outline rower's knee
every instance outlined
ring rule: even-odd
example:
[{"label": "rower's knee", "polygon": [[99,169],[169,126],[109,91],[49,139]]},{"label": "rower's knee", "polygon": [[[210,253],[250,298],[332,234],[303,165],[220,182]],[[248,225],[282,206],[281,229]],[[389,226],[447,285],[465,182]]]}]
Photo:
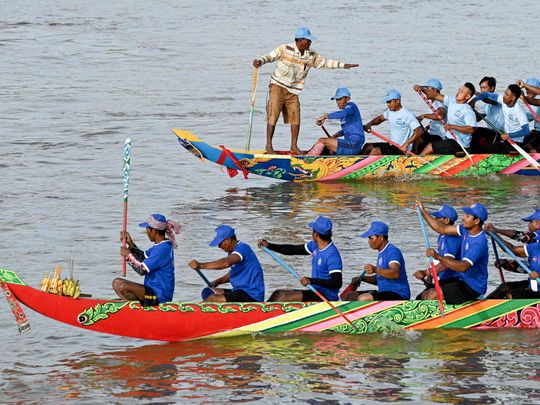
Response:
[{"label": "rower's knee", "polygon": [[286,300],[286,290],[275,290],[271,295],[268,300],[268,302],[282,302]]},{"label": "rower's knee", "polygon": [[381,149],[378,147],[373,148],[370,152],[369,155],[381,155]]},{"label": "rower's knee", "polygon": [[438,299],[436,290],[433,288],[430,289],[426,291],[422,294],[424,298],[422,299],[427,300],[434,300]]},{"label": "rower's knee", "polygon": [[358,296],[357,301],[373,301],[374,299],[374,297],[369,293],[365,293]]},{"label": "rower's knee", "polygon": [[112,283],[112,287],[115,292],[121,291],[125,289],[126,282],[125,284],[124,279],[120,278],[115,278]]},{"label": "rower's knee", "polygon": [[360,294],[356,291],[350,291],[352,292],[348,292],[343,299],[345,301],[354,301],[358,300],[358,298]]}]

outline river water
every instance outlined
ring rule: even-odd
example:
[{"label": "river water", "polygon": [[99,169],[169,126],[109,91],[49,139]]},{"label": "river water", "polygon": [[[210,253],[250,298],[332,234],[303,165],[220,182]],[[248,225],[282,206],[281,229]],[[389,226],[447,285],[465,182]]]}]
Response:
[{"label": "river water", "polygon": [[[383,95],[390,86],[402,91],[404,105],[416,113],[427,112],[411,86],[434,76],[443,81],[443,93],[453,94],[463,81],[477,83],[483,75],[497,76],[501,88],[521,77],[540,76],[538,53],[533,40],[539,36],[540,3],[535,0],[511,2],[373,1],[326,2],[318,0],[289,2],[245,1],[21,1],[4,1],[0,21],[0,95],[0,203],[1,213],[0,266],[16,271],[28,284],[35,285],[60,262],[67,276],[67,259],[72,258],[84,292],[113,298],[110,283],[121,269],[118,238],[122,223],[122,146],[128,136],[133,140],[130,192],[129,229],[140,246],[148,247],[144,233],[135,226],[155,211],[185,223],[176,257],[176,300],[197,300],[203,283],[186,267],[190,258],[209,260],[221,257],[220,251],[207,247],[216,225],[225,222],[235,226],[240,239],[253,245],[260,236],[276,242],[303,243],[311,234],[306,224],[318,215],[329,215],[335,222],[335,242],[344,256],[346,281],[377,256],[358,235],[374,220],[385,220],[391,227],[390,240],[403,249],[409,273],[426,265],[421,232],[410,202],[419,197],[432,209],[446,202],[459,206],[481,201],[488,206],[493,223],[519,229],[526,227],[520,219],[539,206],[539,180],[531,177],[500,177],[331,184],[289,184],[262,178],[231,179],[215,165],[198,161],[178,145],[169,128],[189,129],[210,143],[241,147],[246,141],[253,58],[291,40],[297,25],[308,25],[318,38],[313,45],[323,55],[362,66],[352,71],[311,71],[301,100],[303,119],[300,146],[306,150],[321,133],[313,119],[336,108],[330,100],[336,87],[349,86],[367,121],[384,110]],[[1,402],[36,403],[132,403],[134,399],[150,403],[284,402],[289,403],[535,403],[540,388],[538,331],[434,331],[356,336],[320,335],[277,335],[166,344],[88,333],[49,320],[27,309],[33,330],[21,336],[3,299],[0,305],[0,372]],[[264,147],[266,89],[273,66],[262,68],[257,94],[253,146]],[[259,254],[266,272],[267,297],[277,287],[296,287],[295,281],[267,257]],[[274,146],[288,148],[289,128],[279,123]],[[288,260],[301,274],[309,274],[309,261],[302,257]],[[499,283],[494,269],[490,277],[490,290]],[[413,295],[421,291],[421,284],[411,280]]]}]

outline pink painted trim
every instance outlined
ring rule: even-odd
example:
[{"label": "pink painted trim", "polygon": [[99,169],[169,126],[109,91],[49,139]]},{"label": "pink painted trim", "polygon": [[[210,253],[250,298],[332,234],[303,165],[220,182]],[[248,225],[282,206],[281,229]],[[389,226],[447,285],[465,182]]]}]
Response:
[{"label": "pink painted trim", "polygon": [[[373,305],[370,305],[366,307],[363,307],[353,312],[346,313],[346,315],[351,321],[372,314],[392,307],[400,304],[405,301],[380,301]],[[336,314],[336,316],[331,319],[327,320],[299,329],[299,330],[303,331],[312,332],[317,332],[329,329],[338,325],[342,324],[346,322],[342,317]]]},{"label": "pink painted trim", "polygon": [[368,165],[382,158],[384,156],[371,156],[367,157],[361,161],[340,171],[331,175],[324,177],[318,180],[329,181],[339,179],[347,175]]},{"label": "pink painted trim", "polygon": [[[515,173],[520,170],[521,170],[530,165],[530,164],[531,163],[524,158],[523,159],[508,167],[500,172],[502,174],[511,174]],[[540,158],[540,153],[534,153],[530,154],[535,160],[539,160]]]}]

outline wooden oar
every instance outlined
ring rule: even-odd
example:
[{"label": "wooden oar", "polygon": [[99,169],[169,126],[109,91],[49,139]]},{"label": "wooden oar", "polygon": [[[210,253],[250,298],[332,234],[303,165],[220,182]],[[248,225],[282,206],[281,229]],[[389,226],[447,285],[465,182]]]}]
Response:
[{"label": "wooden oar", "polygon": [[[124,174],[123,191],[124,196],[123,197],[124,201],[123,208],[123,233],[124,237],[122,241],[124,247],[126,247],[126,240],[125,236],[127,229],[127,223],[128,201],[128,194],[130,171],[131,147],[131,139],[127,138],[125,141],[123,153],[124,164],[124,168],[123,173]],[[126,256],[123,256],[122,267],[122,277],[126,277]]]},{"label": "wooden oar", "polygon": [[[349,324],[351,325],[356,332],[360,332],[359,331],[356,326],[336,307],[309,283],[306,287],[316,294],[320,298],[325,302],[337,313]],[[268,254],[300,282],[301,278],[295,271],[273,252],[265,246],[262,246],[262,249]]]},{"label": "wooden oar", "polygon": [[539,123],[540,123],[540,117],[539,117],[531,106],[529,102],[522,96],[522,99],[524,103],[531,113],[536,121]]},{"label": "wooden oar", "polygon": [[248,134],[248,138],[246,148],[247,151],[250,150],[250,145],[252,132],[252,128],[254,111],[256,92],[258,82],[259,72],[259,68],[255,67],[254,68],[252,79],[252,83],[251,102],[249,120]]},{"label": "wooden oar", "polygon": [[[497,235],[492,231],[488,231],[488,234],[496,241],[499,246],[517,262],[519,266],[523,269],[530,275],[531,271],[528,266],[521,261],[506,245],[503,241],[499,239]],[[536,282],[540,283],[540,278],[536,278]]]},{"label": "wooden oar", "polygon": [[331,136],[327,130],[324,126],[325,125],[321,125],[322,130],[324,131],[327,136],[327,137],[331,138]]},{"label": "wooden oar", "polygon": [[[430,268],[433,281],[437,295],[438,300],[441,313],[441,317],[444,317],[444,308],[442,292],[440,286],[436,269],[431,255],[428,259],[430,264]],[[417,211],[422,231],[424,237],[426,249],[430,249],[430,243],[428,237],[427,232],[421,212],[420,207],[417,207]]]},{"label": "wooden oar", "polygon": [[[499,262],[499,257],[497,247],[494,239],[490,236],[494,253],[496,260],[497,265]],[[505,283],[505,278],[504,276],[502,267],[500,265],[496,266],[498,268],[500,277],[502,283]]]},{"label": "wooden oar", "polygon": [[356,291],[359,287],[366,272],[365,270],[362,270],[359,275],[359,281],[357,285],[353,282],[352,282],[340,293],[340,297],[343,301],[345,297],[349,292],[351,292]]},{"label": "wooden oar", "polygon": [[[522,157],[526,159],[529,163],[539,171],[540,171],[540,164],[529,154],[514,141],[509,137],[506,140],[514,149],[520,153]],[[480,117],[495,131],[500,135],[504,134],[492,123],[485,117]],[[473,107],[473,112],[477,113],[475,109]]]},{"label": "wooden oar", "polygon": [[211,288],[211,285],[209,281],[206,277],[199,269],[195,269],[195,270],[202,279],[206,284],[207,286]]},{"label": "wooden oar", "polygon": [[[445,126],[446,122],[442,116],[441,116],[427,97],[423,92],[422,90],[418,90],[417,92],[422,98],[441,122]],[[468,158],[474,166],[477,166],[473,160],[471,156],[459,140],[452,130],[449,130],[449,132],[454,139],[458,144],[464,152]]]},{"label": "wooden oar", "polygon": [[13,295],[7,284],[2,280],[0,280],[0,286],[3,291],[7,301],[15,318],[17,323],[19,332],[22,333],[26,332],[30,330],[30,324],[26,315],[19,303],[13,296]]},{"label": "wooden oar", "polygon": [[[430,162],[418,155],[408,150],[404,151],[408,155],[413,156],[419,159],[423,162],[438,170],[439,170],[440,173],[445,173],[449,176],[451,176],[451,174],[446,171],[445,170],[434,165]],[[390,139],[371,129],[370,132],[382,140],[398,148],[399,149],[401,149],[401,146],[395,142]]]}]

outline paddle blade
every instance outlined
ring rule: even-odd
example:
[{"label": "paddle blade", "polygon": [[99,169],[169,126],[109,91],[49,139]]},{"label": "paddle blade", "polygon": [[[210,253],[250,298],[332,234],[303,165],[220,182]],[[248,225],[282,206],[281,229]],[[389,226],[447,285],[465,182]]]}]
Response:
[{"label": "paddle blade", "polygon": [[351,292],[356,291],[358,286],[354,283],[350,283],[339,295],[342,300],[344,300],[346,295]]}]

